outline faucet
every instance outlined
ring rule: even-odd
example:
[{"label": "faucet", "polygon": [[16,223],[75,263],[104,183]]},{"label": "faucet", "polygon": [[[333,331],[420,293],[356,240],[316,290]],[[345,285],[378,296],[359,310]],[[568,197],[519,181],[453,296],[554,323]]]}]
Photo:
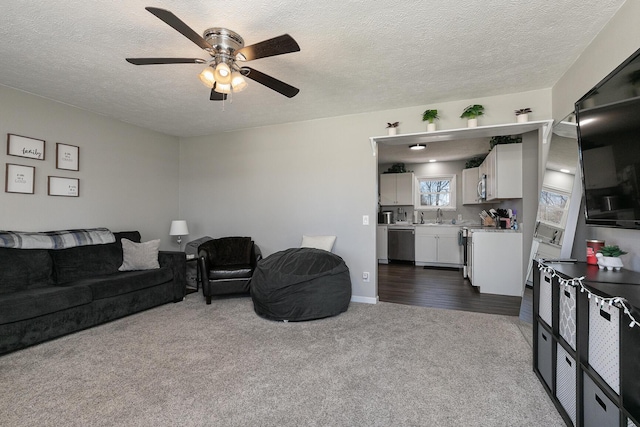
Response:
[{"label": "faucet", "polygon": [[442,210],[439,208],[438,207],[436,214],[436,223],[441,224],[442,224],[443,218]]}]

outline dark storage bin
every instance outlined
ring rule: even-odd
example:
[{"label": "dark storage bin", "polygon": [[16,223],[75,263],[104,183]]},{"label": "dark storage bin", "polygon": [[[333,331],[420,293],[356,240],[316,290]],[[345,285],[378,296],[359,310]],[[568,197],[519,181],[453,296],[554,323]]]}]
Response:
[{"label": "dark storage bin", "polygon": [[620,422],[620,411],[614,404],[591,379],[585,371],[583,374],[583,418],[585,427],[595,427],[618,426]]},{"label": "dark storage bin", "polygon": [[552,383],[552,361],[553,355],[552,351],[553,347],[551,334],[544,329],[541,324],[538,324],[538,338],[537,367],[540,374],[550,389],[553,390]]}]

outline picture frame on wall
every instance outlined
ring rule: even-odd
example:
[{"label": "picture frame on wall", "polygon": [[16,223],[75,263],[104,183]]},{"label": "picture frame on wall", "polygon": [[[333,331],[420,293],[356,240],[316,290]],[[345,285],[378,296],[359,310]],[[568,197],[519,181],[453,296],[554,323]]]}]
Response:
[{"label": "picture frame on wall", "polygon": [[6,163],[5,184],[5,192],[10,193],[34,194],[34,189],[35,167]]},{"label": "picture frame on wall", "polygon": [[39,139],[13,134],[7,133],[7,155],[22,157],[39,160],[45,160],[45,141]]},{"label": "picture frame on wall", "polygon": [[79,197],[79,178],[71,178],[55,176],[48,176],[48,195],[52,196],[75,197]]},{"label": "picture frame on wall", "polygon": [[79,171],[79,147],[72,145],[60,143],[56,143],[56,169],[75,171]]}]

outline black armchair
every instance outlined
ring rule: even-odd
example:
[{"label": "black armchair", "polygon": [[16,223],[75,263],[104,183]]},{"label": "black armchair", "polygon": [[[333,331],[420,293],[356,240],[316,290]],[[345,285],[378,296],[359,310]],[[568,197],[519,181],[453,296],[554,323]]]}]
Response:
[{"label": "black armchair", "polygon": [[201,244],[198,249],[198,266],[200,277],[203,287],[203,293],[206,299],[206,304],[211,304],[211,296],[249,292],[249,283],[258,262],[262,257],[259,247],[248,237],[226,237],[210,240]]}]

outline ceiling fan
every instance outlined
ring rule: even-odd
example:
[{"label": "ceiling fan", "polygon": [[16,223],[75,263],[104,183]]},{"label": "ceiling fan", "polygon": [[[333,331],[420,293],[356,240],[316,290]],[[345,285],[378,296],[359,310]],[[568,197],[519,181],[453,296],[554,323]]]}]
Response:
[{"label": "ceiling fan", "polygon": [[200,64],[206,64],[206,68],[200,73],[199,77],[203,84],[211,89],[210,100],[226,100],[229,93],[242,91],[247,85],[244,77],[249,78],[287,97],[291,98],[299,93],[299,89],[254,69],[246,66],[241,66],[237,63],[278,55],[300,51],[300,47],[290,35],[286,34],[248,46],[244,46],[244,39],[238,34],[225,28],[215,27],[205,30],[202,37],[171,12],[164,9],[152,7],[144,8],[176,30],[204,50],[212,57],[208,60],[197,58],[125,58],[130,63],[136,65],[175,64],[193,63]]}]

